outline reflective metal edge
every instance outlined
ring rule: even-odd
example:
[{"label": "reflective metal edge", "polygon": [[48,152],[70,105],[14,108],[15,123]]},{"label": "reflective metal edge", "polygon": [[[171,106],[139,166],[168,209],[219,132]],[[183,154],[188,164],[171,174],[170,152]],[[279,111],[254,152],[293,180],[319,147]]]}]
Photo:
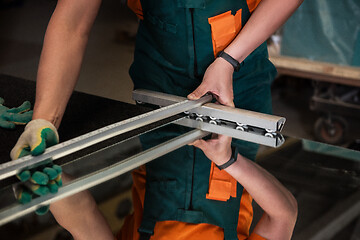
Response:
[{"label": "reflective metal edge", "polygon": [[185,118],[177,121],[175,123],[183,126],[200,129],[204,131],[212,132],[213,133],[226,135],[238,139],[243,140],[276,148],[281,146],[285,141],[284,137],[278,133],[274,133],[274,137],[270,137],[254,133],[251,133],[222,126],[211,124],[204,122],[198,121],[191,119]]},{"label": "reflective metal edge", "polygon": [[27,168],[36,166],[38,164],[47,161],[50,159],[54,160],[70,154],[105,140],[124,133],[149,124],[158,121],[199,106],[212,100],[212,96],[208,95],[196,101],[186,100],[143,114],[119,122],[88,133],[65,142],[61,143],[49,148],[41,155],[35,157],[33,156],[26,156],[16,160],[5,163],[0,165],[0,180],[7,178],[16,174],[20,171]]},{"label": "reflective metal edge", "polygon": [[177,149],[196,140],[211,134],[207,132],[199,130],[193,130],[189,132],[152,148],[130,157],[120,162],[93,173],[74,180],[60,188],[57,194],[50,194],[33,199],[30,203],[24,205],[18,204],[14,204],[5,209],[0,212],[0,225],[2,225],[34,211],[39,207],[44,206],[87,189],[116,177],[140,166],[148,162]]},{"label": "reflective metal edge", "polygon": [[[285,123],[286,119],[282,117],[241,109],[235,108],[212,103],[207,103],[195,109],[195,108],[190,111],[199,114],[206,116],[210,116],[219,119],[226,120],[252,126],[270,130],[271,131],[281,131]],[[181,101],[185,100],[186,98],[163,93],[156,92],[148,90],[138,89],[133,91],[133,99],[139,102],[147,103],[162,106],[166,106]]]}]

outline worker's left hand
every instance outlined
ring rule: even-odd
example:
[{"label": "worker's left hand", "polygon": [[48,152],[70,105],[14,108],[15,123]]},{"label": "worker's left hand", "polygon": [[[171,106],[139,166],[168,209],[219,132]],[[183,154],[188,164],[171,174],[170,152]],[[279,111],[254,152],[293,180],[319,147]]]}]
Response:
[{"label": "worker's left hand", "polygon": [[187,97],[191,100],[195,100],[200,98],[204,95],[209,92],[213,95],[220,104],[228,106],[234,106],[233,99],[233,75],[234,69],[232,65],[225,60],[221,58],[216,58],[214,62],[208,67],[205,73],[201,84],[191,93]]},{"label": "worker's left hand", "polygon": [[15,125],[23,125],[31,121],[32,117],[32,111],[30,111],[31,105],[29,101],[25,101],[22,105],[16,108],[12,108],[10,109],[7,107],[3,105],[4,101],[4,99],[0,97],[0,127],[8,129],[11,129],[15,128]]},{"label": "worker's left hand", "polygon": [[212,138],[208,140],[205,140],[201,139],[197,140],[191,144],[190,145],[197,147],[202,150],[207,157],[217,165],[219,166],[227,162],[231,157],[232,153],[231,146],[231,142],[232,138],[225,135],[212,134]]},{"label": "worker's left hand", "polygon": [[[41,196],[49,193],[57,193],[58,188],[62,186],[61,167],[50,162],[49,162],[44,165],[39,166],[33,169],[21,171],[17,176],[22,183],[15,186],[15,195],[18,201],[23,204],[31,201],[34,196]],[[59,142],[59,138],[56,127],[48,121],[41,119],[35,119],[28,123],[18,141],[12,150],[10,155],[13,161],[14,160],[30,154],[34,156],[42,154],[46,148],[54,145]],[[37,215],[45,214],[48,210],[50,206],[44,206],[36,210]]]}]

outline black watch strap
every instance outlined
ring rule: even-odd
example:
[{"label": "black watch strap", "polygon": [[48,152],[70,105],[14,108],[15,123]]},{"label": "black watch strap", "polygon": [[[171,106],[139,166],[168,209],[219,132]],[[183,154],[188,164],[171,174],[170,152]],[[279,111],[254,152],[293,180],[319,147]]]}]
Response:
[{"label": "black watch strap", "polygon": [[240,68],[240,63],[235,59],[228,54],[223,51],[219,52],[219,53],[217,57],[220,57],[224,59],[232,65],[234,69],[234,71],[238,72]]},{"label": "black watch strap", "polygon": [[234,163],[235,162],[236,162],[238,154],[238,148],[234,146],[232,146],[232,154],[230,158],[227,162],[223,164],[218,166],[217,164],[217,167],[221,170],[222,170],[228,167]]}]

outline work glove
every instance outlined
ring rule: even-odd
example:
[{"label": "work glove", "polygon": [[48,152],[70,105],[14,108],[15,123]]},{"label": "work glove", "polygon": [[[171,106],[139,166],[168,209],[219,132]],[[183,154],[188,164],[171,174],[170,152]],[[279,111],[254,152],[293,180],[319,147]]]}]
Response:
[{"label": "work glove", "polygon": [[[61,167],[50,162],[38,167],[20,172],[17,177],[23,182],[14,188],[16,197],[20,203],[24,204],[30,202],[34,195],[42,196],[49,193],[56,193],[61,185],[62,187],[61,171],[62,173]],[[58,143],[59,139],[57,131],[54,125],[47,121],[42,119],[37,119],[29,122],[26,126],[24,131],[18,140],[15,146],[10,153],[12,160],[14,160],[30,154],[34,156],[42,154],[46,148],[54,145]],[[48,210],[50,206],[45,206],[36,210],[37,215],[44,215]]]},{"label": "work glove", "polygon": [[0,97],[0,127],[8,129],[11,129],[15,128],[15,125],[24,125],[29,122],[32,118],[32,111],[29,111],[31,107],[31,105],[29,101],[25,101],[22,105],[16,108],[13,108],[9,109],[9,108],[4,106],[3,103],[4,103],[4,99]]}]

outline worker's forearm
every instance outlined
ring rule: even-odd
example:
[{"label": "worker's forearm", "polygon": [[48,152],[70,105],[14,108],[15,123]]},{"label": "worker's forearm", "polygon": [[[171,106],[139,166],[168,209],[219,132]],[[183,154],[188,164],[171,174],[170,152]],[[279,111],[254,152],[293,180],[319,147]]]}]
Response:
[{"label": "worker's forearm", "polygon": [[294,228],[297,216],[297,204],[296,200],[290,192],[274,177],[260,166],[238,154],[238,160],[225,170],[236,179],[249,193],[264,211],[264,214],[254,231],[267,239],[274,239],[279,240],[286,239],[290,239]]},{"label": "worker's forearm", "polygon": [[92,0],[87,2],[83,0],[73,1],[63,0],[59,1],[48,26],[45,37],[38,70],[36,98],[33,117],[34,119],[41,118],[50,121],[57,127],[59,126],[67,104],[78,78],[83,57],[88,38],[89,32],[98,10],[100,2],[100,0]]},{"label": "worker's forearm", "polygon": [[291,15],[300,5],[304,0],[262,0],[253,13],[243,28],[238,35],[234,40],[224,51],[231,55],[234,58],[241,62],[253,51],[261,44],[269,38]]},{"label": "worker's forearm", "polygon": [[286,216],[293,213],[294,208],[296,208],[296,202],[294,198],[290,192],[272,175],[257,164],[247,159],[239,154],[236,162],[225,170],[236,179],[249,193],[254,199],[262,208],[265,211],[272,216]]},{"label": "worker's forearm", "polygon": [[[93,239],[95,240],[99,239],[106,240],[113,240],[114,237],[109,226],[101,213],[98,208],[95,201],[91,195],[88,191],[83,191],[51,204],[50,210],[59,224],[67,230],[72,234],[75,240],[89,240]],[[70,177],[63,173],[62,178],[65,184],[70,181]]]}]

